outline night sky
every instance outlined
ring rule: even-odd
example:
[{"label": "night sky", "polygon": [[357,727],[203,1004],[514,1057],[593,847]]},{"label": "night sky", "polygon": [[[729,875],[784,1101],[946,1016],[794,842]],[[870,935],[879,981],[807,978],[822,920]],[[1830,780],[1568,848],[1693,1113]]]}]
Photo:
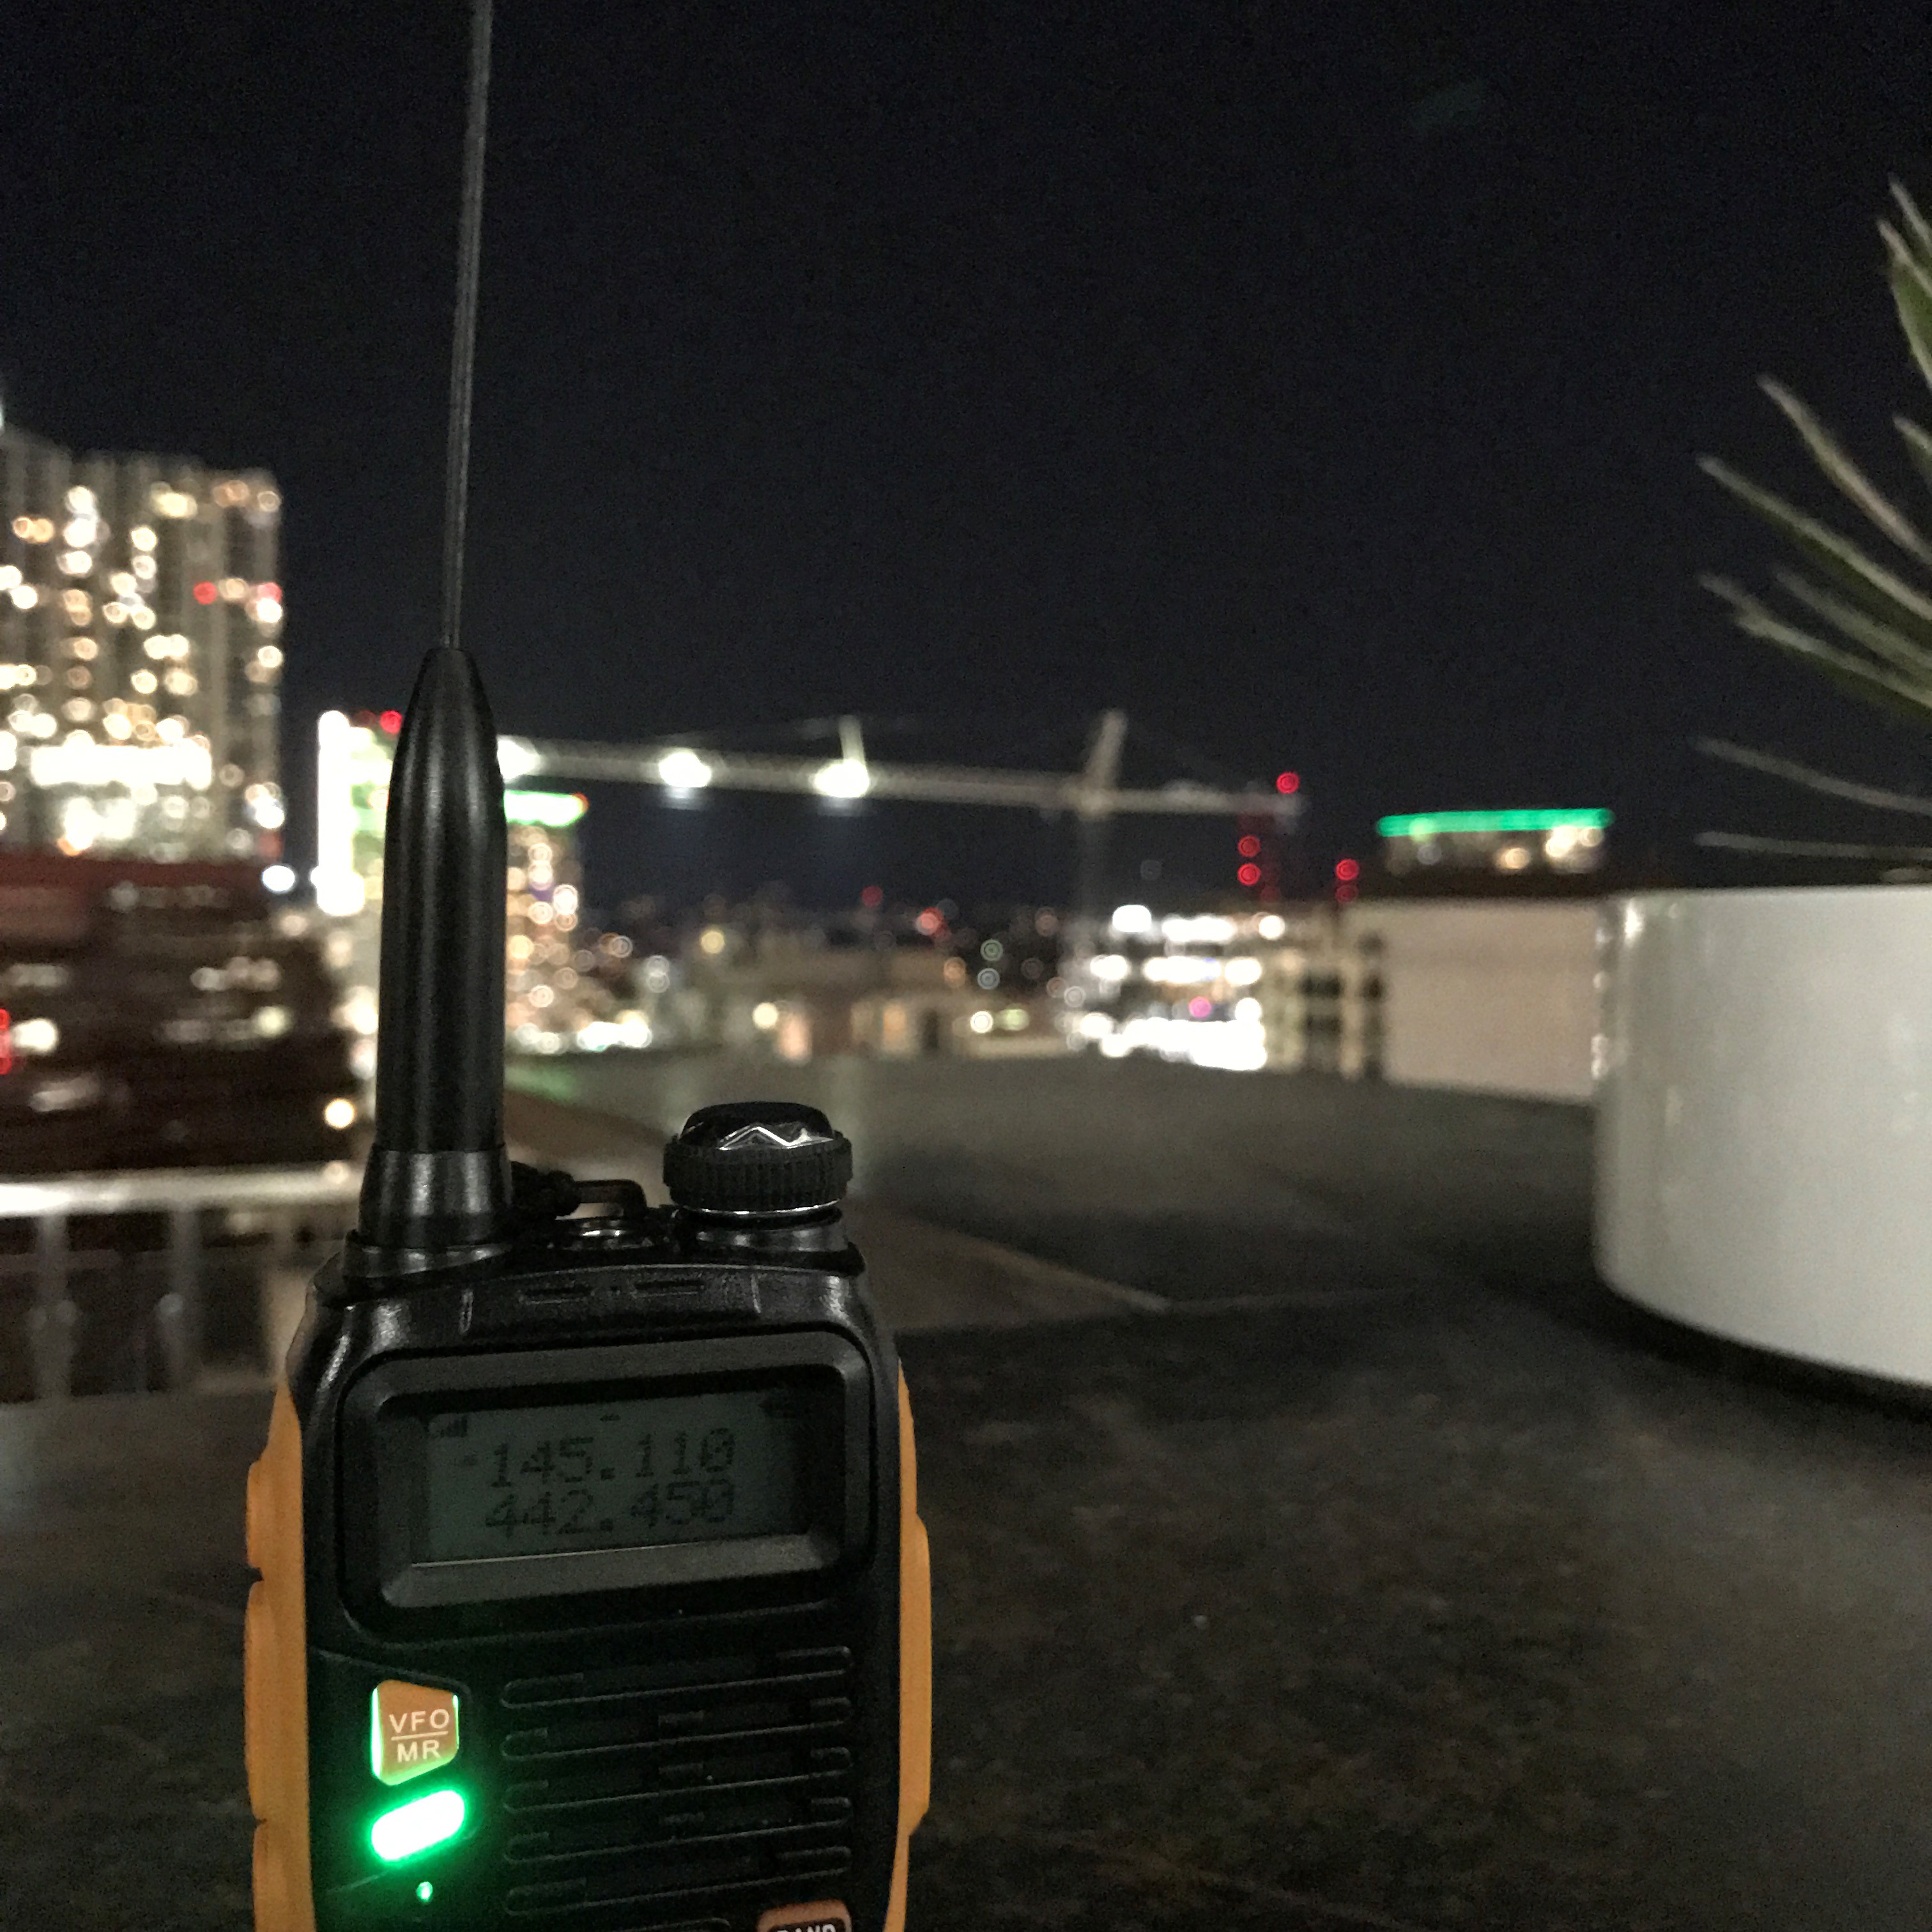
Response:
[{"label": "night sky", "polygon": [[[1733,635],[1693,580],[1700,568],[1759,576],[1772,547],[1693,465],[1708,449],[1822,507],[1831,499],[1754,381],[1782,376],[1910,497],[1890,415],[1932,412],[1892,319],[1874,227],[1892,173],[1932,195],[1932,22],[1918,5],[1474,8],[1172,0],[1166,4],[499,4],[478,368],[469,632],[506,730],[780,744],[787,724],[852,710],[880,720],[877,754],[1070,765],[1096,709],[1122,704],[1140,727],[1130,776],[1305,777],[1314,860],[1367,848],[1380,812],[1493,805],[1611,805],[1625,852],[1682,866],[1698,828],[1910,839],[1919,830],[1699,762],[1686,740],[1726,735],[1883,784],[1928,784],[1931,744]],[[0,16],[0,372],[11,420],[80,448],[161,448],[277,472],[286,497],[286,764],[302,850],[314,714],[400,701],[434,626],[466,10],[460,5],[197,4],[14,7]],[[590,819],[592,902],[787,880],[802,898],[1064,894],[1064,841],[1024,818],[712,800],[696,813],[604,790]],[[1227,880],[1234,828],[1148,825],[1123,835],[1120,865],[1160,857],[1166,890]]]}]

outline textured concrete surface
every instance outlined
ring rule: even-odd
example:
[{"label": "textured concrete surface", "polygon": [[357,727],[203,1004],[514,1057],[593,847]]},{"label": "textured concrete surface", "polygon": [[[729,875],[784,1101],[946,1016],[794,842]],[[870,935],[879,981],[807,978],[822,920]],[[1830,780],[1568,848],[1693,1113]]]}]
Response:
[{"label": "textured concrete surface", "polygon": [[250,1923],[248,1853],[252,1828],[242,1768],[242,1628],[248,1586],[242,1524],[244,1473],[266,1433],[267,1396],[94,1396],[56,1409],[22,1404],[0,1408],[0,1925],[10,1932],[136,1932],[164,1927],[243,1928]]},{"label": "textured concrete surface", "polygon": [[[842,1085],[872,1200],[1032,1246],[1074,1268],[1169,1296],[1172,1312],[906,1336],[935,1569],[937,1742],[933,1813],[916,1846],[911,1923],[934,1932],[1307,1932],[1348,1927],[1525,1932],[1903,1932],[1932,1919],[1932,1426],[1920,1409],[1699,1342],[1625,1312],[1587,1272],[1588,1118],[1564,1109],[1147,1067],[960,1068],[950,1088],[920,1068],[814,1069],[764,1088]],[[58,1414],[0,1409],[0,1925],[239,1930],[248,1921],[240,1736],[241,1479],[266,1414],[260,1396],[94,1400]],[[597,1069],[600,1104],[658,1120],[737,1082],[740,1070],[686,1062],[668,1094],[632,1068]]]}]

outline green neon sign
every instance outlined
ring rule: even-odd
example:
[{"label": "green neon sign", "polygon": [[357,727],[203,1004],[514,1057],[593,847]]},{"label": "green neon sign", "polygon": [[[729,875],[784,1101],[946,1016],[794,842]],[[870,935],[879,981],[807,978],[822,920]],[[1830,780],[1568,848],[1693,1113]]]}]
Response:
[{"label": "green neon sign", "polygon": [[1606,830],[1613,822],[1613,814],[1605,808],[1539,809],[1498,812],[1452,812],[1384,817],[1377,822],[1378,833],[1384,838],[1407,838],[1418,840],[1464,834],[1476,836],[1530,832],[1546,832],[1561,829]]},{"label": "green neon sign", "polygon": [[507,789],[504,794],[506,818],[509,822],[562,830],[578,822],[587,811],[587,800],[583,795]]},{"label": "green neon sign", "polygon": [[370,1830],[370,1845],[378,1857],[390,1864],[416,1856],[454,1836],[462,1828],[467,1808],[460,1792],[450,1788],[428,1793],[384,1813],[376,1820]]}]

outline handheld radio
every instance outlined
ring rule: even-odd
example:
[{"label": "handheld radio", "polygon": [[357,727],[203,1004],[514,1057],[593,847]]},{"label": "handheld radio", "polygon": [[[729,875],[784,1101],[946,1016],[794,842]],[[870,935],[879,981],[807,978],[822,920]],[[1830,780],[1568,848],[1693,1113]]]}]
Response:
[{"label": "handheld radio", "polygon": [[418,677],[397,754],[388,812],[376,1122],[356,1233],[318,1274],[248,1490],[247,1718],[257,1932],[498,1927],[537,1932],[900,1932],[910,1834],[925,1810],[930,1750],[927,1540],[916,1513],[912,1430],[902,1378],[838,1218],[850,1148],[814,1109],[773,1102],[711,1106],[693,1115],[665,1152],[671,1208],[651,1210],[634,1182],[586,1184],[507,1164],[500,1136],[505,836],[493,727],[470,660],[439,647]]},{"label": "handheld radio", "polygon": [[256,1932],[902,1932],[910,1836],[926,1810],[930,1756],[930,1588],[904,1378],[838,1216],[851,1149],[814,1109],[770,1102],[703,1108],[666,1148],[670,1208],[652,1210],[634,1181],[589,1183],[509,1165],[502,1133],[506,850],[496,736],[478,675],[458,642],[489,32],[489,0],[476,0],[446,510],[443,640],[424,662],[397,748],[387,813],[376,1118],[355,1234],[317,1275],[248,1486],[245,1683]]}]

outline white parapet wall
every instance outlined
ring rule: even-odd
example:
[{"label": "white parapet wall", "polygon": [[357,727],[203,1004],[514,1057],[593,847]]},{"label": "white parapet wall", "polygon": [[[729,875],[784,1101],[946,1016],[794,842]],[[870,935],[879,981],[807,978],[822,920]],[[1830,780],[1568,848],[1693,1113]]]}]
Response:
[{"label": "white parapet wall", "polygon": [[1352,949],[1374,938],[1382,940],[1382,1076],[1393,1082],[1579,1102],[1592,1098],[1593,1044],[1598,1027],[1595,980],[1599,902],[1594,901],[1413,900],[1357,904],[1343,914],[1343,942]]}]

